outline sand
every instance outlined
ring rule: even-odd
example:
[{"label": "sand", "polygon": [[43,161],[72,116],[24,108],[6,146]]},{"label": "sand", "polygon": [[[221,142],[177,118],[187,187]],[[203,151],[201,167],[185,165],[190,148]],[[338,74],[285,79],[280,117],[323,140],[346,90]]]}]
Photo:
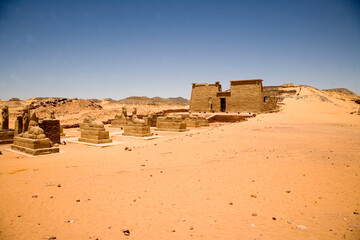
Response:
[{"label": "sand", "polygon": [[[284,100],[281,111],[277,113],[261,114],[244,122],[227,124],[212,123],[209,127],[184,133],[159,133],[162,137],[149,141],[116,136],[114,140],[128,142],[117,146],[99,148],[73,143],[61,146],[62,153],[48,156],[28,157],[6,151],[9,145],[0,146],[3,153],[0,158],[0,239],[90,239],[282,239],[360,239],[360,215],[353,214],[360,211],[360,116],[352,113],[359,105],[331,97],[311,88],[303,87],[298,96],[289,97]],[[76,129],[65,129],[67,134],[78,134]],[[128,230],[131,235],[125,236],[123,230]]]}]

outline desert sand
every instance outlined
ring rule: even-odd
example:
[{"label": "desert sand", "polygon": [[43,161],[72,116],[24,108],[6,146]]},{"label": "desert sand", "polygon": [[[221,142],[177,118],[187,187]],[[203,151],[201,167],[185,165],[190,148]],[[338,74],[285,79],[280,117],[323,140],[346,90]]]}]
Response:
[{"label": "desert sand", "polygon": [[[194,129],[184,133],[158,133],[161,137],[151,140],[143,140],[118,136],[113,139],[127,143],[105,148],[100,148],[73,143],[61,146],[62,153],[37,157],[29,157],[7,151],[9,145],[0,146],[2,153],[0,159],[0,239],[154,239],[356,239],[360,238],[360,197],[360,115],[349,113],[357,110],[359,105],[309,87],[302,87],[298,94],[284,99],[279,112],[259,115],[244,122],[223,124],[213,123],[208,128]],[[80,134],[74,129],[64,129],[68,135]]]}]

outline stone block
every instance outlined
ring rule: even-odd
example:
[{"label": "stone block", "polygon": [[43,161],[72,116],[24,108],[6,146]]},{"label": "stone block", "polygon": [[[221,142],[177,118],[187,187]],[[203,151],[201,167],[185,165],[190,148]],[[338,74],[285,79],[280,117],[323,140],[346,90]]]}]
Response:
[{"label": "stone block", "polygon": [[45,154],[58,153],[60,148],[56,147],[52,147],[51,144],[50,139],[47,138],[43,139],[33,139],[21,137],[16,136],[15,138],[14,136],[14,142],[11,146],[11,149],[23,152],[28,154],[35,155],[41,155]]},{"label": "stone block", "polygon": [[55,119],[46,119],[48,120],[43,120],[39,122],[39,127],[43,129],[44,131],[45,136],[50,139],[53,143],[60,143],[60,121]]},{"label": "stone block", "polygon": [[6,144],[13,143],[14,135],[14,130],[8,129],[0,129],[0,144]]},{"label": "stone block", "polygon": [[186,123],[181,120],[183,119],[176,118],[162,117],[158,117],[157,120],[157,130],[164,131],[168,131],[181,132],[188,131],[188,129],[186,129]]},{"label": "stone block", "polygon": [[154,135],[150,131],[150,126],[143,124],[145,125],[139,124],[129,123],[124,127],[124,131],[123,135],[126,136],[146,137]]}]

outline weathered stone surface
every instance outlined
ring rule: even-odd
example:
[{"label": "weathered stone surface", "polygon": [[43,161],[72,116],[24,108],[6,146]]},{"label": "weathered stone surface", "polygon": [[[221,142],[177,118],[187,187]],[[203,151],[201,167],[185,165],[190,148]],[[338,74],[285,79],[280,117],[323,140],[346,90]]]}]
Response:
[{"label": "weathered stone surface", "polygon": [[60,137],[66,136],[64,132],[63,133],[64,128],[60,125]]},{"label": "weathered stone surface", "polygon": [[88,116],[84,118],[83,123],[80,123],[79,126],[79,130],[80,130],[84,129],[89,126],[90,122],[94,121],[93,117],[92,116]]},{"label": "weathered stone surface", "polygon": [[28,105],[26,106],[25,106],[23,110],[22,117],[23,118],[22,121],[22,133],[26,133],[24,132],[28,131],[29,124],[30,120],[30,106]]},{"label": "weathered stone surface", "polygon": [[60,143],[60,121],[55,119],[47,119],[39,122],[39,125],[44,131],[45,136],[50,139],[53,143]]},{"label": "weathered stone surface", "polygon": [[56,153],[60,152],[58,147],[53,147],[49,139],[48,138],[42,139],[33,139],[16,136],[15,138],[14,136],[14,143],[15,144],[11,145],[11,149],[23,152],[28,154],[35,155],[40,155],[45,154]]},{"label": "weathered stone surface", "polygon": [[124,117],[125,118],[120,118],[116,119],[115,117],[115,119],[111,121],[111,127],[119,128],[123,128],[127,123],[127,119]]},{"label": "weathered stone surface", "polygon": [[127,110],[125,106],[122,106],[122,113],[119,115],[115,115],[115,119],[111,121],[111,127],[119,128],[123,128],[127,123],[128,122],[127,115]]},{"label": "weathered stone surface", "polygon": [[182,120],[181,116],[177,115],[169,115],[165,117],[158,117],[157,120],[157,130],[164,131],[168,131],[181,132],[188,131],[188,129],[186,129],[186,123]]},{"label": "weathered stone surface", "polygon": [[126,136],[146,137],[154,135],[150,131],[150,126],[146,125],[145,122],[142,124],[138,124],[131,122],[124,127],[124,131],[123,135]]},{"label": "weathered stone surface", "polygon": [[17,135],[22,133],[22,127],[23,125],[22,120],[23,120],[22,116],[17,116],[16,121],[15,119],[14,135]]},{"label": "weathered stone surface", "polygon": [[199,121],[198,121],[195,119],[187,118],[183,121],[185,121],[187,127],[200,127],[200,125]]},{"label": "weathered stone surface", "polygon": [[204,117],[199,115],[191,114],[189,114],[189,117],[184,120],[186,124],[187,127],[196,127],[209,126],[208,120]]},{"label": "weathered stone surface", "polygon": [[[48,154],[53,153],[59,152],[59,148],[53,146],[53,142],[45,136],[43,129],[39,127],[38,120],[34,112],[27,121],[29,122],[27,131],[17,135],[14,139],[14,141],[11,147],[12,149],[26,153],[34,155]],[[30,110],[25,112],[26,115],[30,115]]]},{"label": "weathered stone surface", "polygon": [[248,112],[259,113],[264,110],[264,98],[262,84],[262,79],[255,79],[253,80],[244,80],[230,81],[230,90],[226,91],[222,91],[221,86],[218,81],[214,84],[193,84],[190,105],[190,110],[193,112]]},{"label": "weathered stone surface", "polygon": [[9,129],[9,115],[8,106],[3,106],[2,111],[2,118],[1,129]]},{"label": "weathered stone surface", "polygon": [[13,142],[14,134],[14,130],[10,130],[9,127],[9,113],[7,105],[2,108],[2,120],[0,132],[0,144],[6,144],[11,143]]},{"label": "weathered stone surface", "polygon": [[150,114],[152,115],[148,115],[148,116],[143,118],[145,122],[145,124],[151,127],[156,127],[157,119],[159,117],[161,117],[165,115],[163,114]]},{"label": "weathered stone surface", "polygon": [[94,144],[111,143],[112,141],[109,136],[109,132],[105,131],[104,124],[101,122],[93,121],[88,124],[88,126],[84,127],[81,130],[81,136],[78,140],[78,141],[83,142],[93,143]]},{"label": "weathered stone surface", "polygon": [[13,142],[14,134],[14,130],[6,129],[0,129],[0,144],[8,144]]}]

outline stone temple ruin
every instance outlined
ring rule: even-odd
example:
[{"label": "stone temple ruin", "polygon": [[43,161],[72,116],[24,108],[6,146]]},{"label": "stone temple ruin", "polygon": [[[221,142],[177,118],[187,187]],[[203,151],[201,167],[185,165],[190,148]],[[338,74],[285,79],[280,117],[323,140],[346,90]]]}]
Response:
[{"label": "stone temple ruin", "polygon": [[33,112],[30,118],[30,108],[28,105],[23,111],[23,121],[22,119],[23,124],[21,130],[22,133],[17,134],[14,138],[14,142],[11,146],[11,149],[19,151],[33,155],[40,155],[44,154],[57,153],[59,152],[59,148],[54,146],[51,140],[45,136],[43,129],[39,127],[38,119]]},{"label": "stone temple ruin", "polygon": [[164,131],[183,132],[188,130],[186,127],[186,123],[185,123],[180,115],[172,114],[170,114],[164,117],[158,117],[157,120],[157,130]]},{"label": "stone temple ruin", "polygon": [[89,127],[90,122],[94,121],[94,120],[92,116],[88,116],[84,118],[83,123],[80,123],[79,126],[79,131],[86,129],[88,127]]},{"label": "stone temple ruin", "polygon": [[92,120],[92,118],[87,117],[86,121],[86,125],[82,125],[81,132],[81,137],[77,139],[79,142],[83,142],[96,144],[111,143],[112,141],[109,136],[109,132],[105,130],[104,124],[101,122]]},{"label": "stone temple ruin", "polygon": [[263,91],[262,79],[254,79],[250,80],[238,80],[230,81],[230,89],[222,92],[222,88],[219,82],[215,82],[214,84],[203,84],[193,83],[190,104],[190,112],[212,112],[249,113],[259,113],[272,109],[268,105],[274,106],[273,101],[269,101],[270,99],[274,100]]},{"label": "stone temple ruin", "polygon": [[125,106],[123,106],[122,109],[122,113],[119,115],[115,115],[115,119],[111,121],[111,127],[119,128],[123,128],[127,123],[127,111]]},{"label": "stone temple ruin", "polygon": [[187,118],[185,118],[185,122],[187,127],[196,127],[209,126],[208,120],[204,117],[196,114],[191,114],[191,112]]},{"label": "stone temple ruin", "polygon": [[53,111],[50,115],[50,119],[39,120],[39,127],[43,129],[44,131],[45,136],[50,139],[53,143],[60,143],[60,134],[61,130],[60,121],[56,119],[55,118]]},{"label": "stone temple ruin", "polygon": [[9,129],[9,111],[7,106],[4,106],[2,109],[2,119],[0,133],[0,144],[4,144],[11,143],[13,142],[14,134],[14,130]]},{"label": "stone temple ruin", "polygon": [[154,134],[150,132],[150,126],[146,124],[145,120],[141,119],[138,119],[136,113],[136,108],[134,108],[131,120],[128,120],[126,125],[124,127],[124,131],[123,135],[126,136],[146,137],[152,136]]}]

